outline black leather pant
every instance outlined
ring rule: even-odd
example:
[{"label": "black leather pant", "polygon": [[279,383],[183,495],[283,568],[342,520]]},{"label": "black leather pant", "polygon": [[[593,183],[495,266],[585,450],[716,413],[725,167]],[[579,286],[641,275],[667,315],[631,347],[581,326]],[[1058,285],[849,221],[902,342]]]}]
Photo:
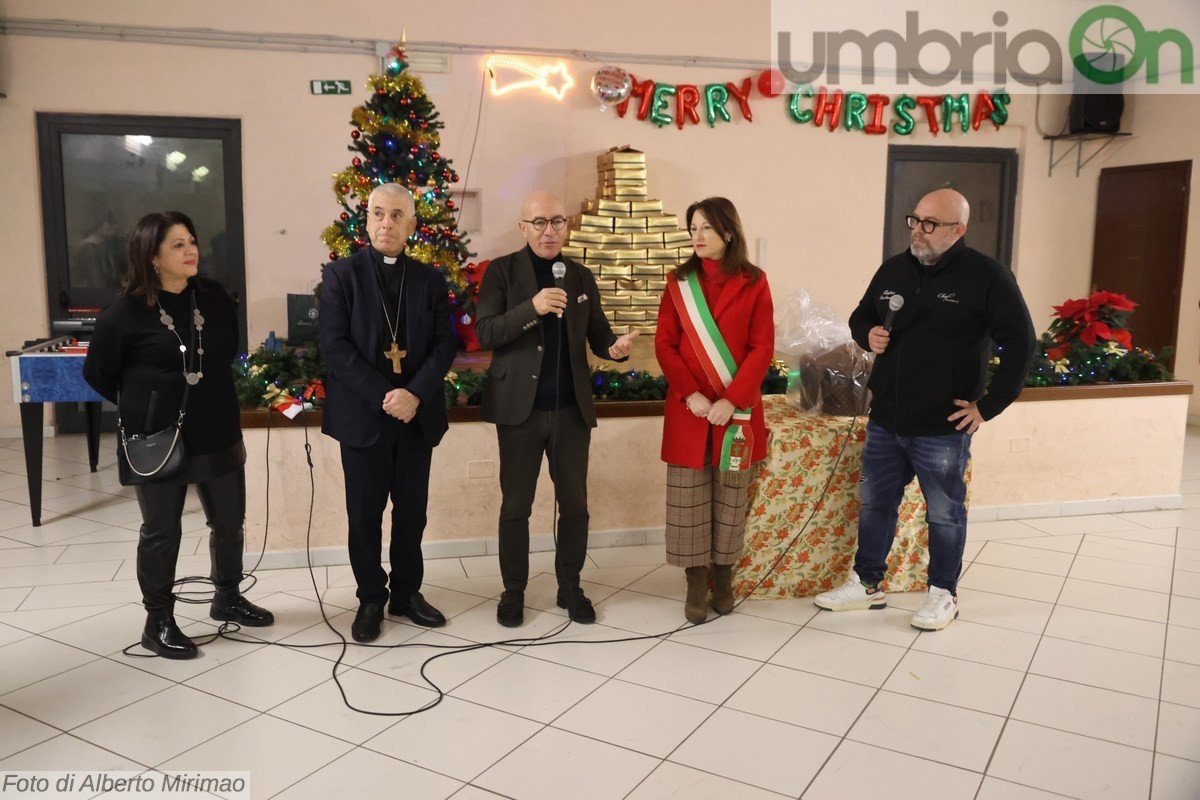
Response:
[{"label": "black leather pant", "polygon": [[[181,521],[188,484],[150,483],[135,487],[143,519],[137,550],[137,575],[144,606],[151,616],[166,616],[172,613],[175,599],[172,591],[182,532]],[[210,530],[211,578],[219,595],[236,594],[242,577],[246,496],[244,467],[239,467],[220,476],[194,484]]]}]

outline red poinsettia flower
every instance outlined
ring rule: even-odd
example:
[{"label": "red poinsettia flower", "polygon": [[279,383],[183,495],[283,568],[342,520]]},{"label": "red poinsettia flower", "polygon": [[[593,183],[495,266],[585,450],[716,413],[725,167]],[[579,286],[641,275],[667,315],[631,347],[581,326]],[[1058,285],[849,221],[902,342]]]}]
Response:
[{"label": "red poinsettia flower", "polygon": [[1070,320],[1078,318],[1087,308],[1088,301],[1081,299],[1076,300],[1069,300],[1060,306],[1054,306],[1053,308],[1057,316],[1064,320]]},{"label": "red poinsettia flower", "polygon": [[1089,300],[1090,304],[1096,307],[1107,305],[1111,306],[1113,311],[1132,311],[1138,304],[1128,299],[1126,295],[1104,291],[1100,291],[1093,294]]},{"label": "red poinsettia flower", "polygon": [[1112,332],[1108,325],[1103,322],[1097,320],[1092,322],[1086,327],[1081,330],[1078,335],[1079,340],[1085,345],[1090,347],[1095,345],[1097,338],[1112,339]]}]

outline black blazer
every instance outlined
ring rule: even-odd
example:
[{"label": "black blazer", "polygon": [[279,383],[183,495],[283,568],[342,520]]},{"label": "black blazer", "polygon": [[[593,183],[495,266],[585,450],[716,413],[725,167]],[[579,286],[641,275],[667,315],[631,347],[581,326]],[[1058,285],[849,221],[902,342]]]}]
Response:
[{"label": "black blazer", "polygon": [[[376,350],[381,347],[384,331],[380,288],[370,252],[365,250],[327,265],[323,270],[318,321],[321,350],[328,368],[322,431],[347,446],[366,447],[378,440],[386,415],[382,408],[384,396],[395,387],[376,367]],[[404,255],[407,272],[405,292],[407,368],[413,372],[406,389],[421,399],[415,419],[430,446],[437,446],[448,427],[443,380],[455,357],[457,345],[450,317],[445,279],[439,272]]]},{"label": "black blazer", "polygon": [[[542,364],[544,337],[539,317],[532,303],[533,296],[539,292],[533,264],[526,249],[493,260],[487,268],[478,298],[476,331],[481,348],[493,350],[493,360],[486,376],[483,392],[482,419],[493,423],[514,425],[525,422],[531,414]],[[564,317],[575,395],[585,422],[592,428],[596,425],[591,379],[584,343],[599,357],[611,360],[608,351],[616,338],[601,307],[597,284],[591,271],[572,260],[559,256],[568,268],[563,282],[568,298]]]}]

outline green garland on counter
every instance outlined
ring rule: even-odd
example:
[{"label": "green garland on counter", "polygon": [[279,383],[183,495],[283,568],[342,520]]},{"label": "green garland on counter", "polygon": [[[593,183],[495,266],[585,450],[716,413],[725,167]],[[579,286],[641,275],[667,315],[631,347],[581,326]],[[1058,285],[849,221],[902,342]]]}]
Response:
[{"label": "green garland on counter", "polygon": [[[243,355],[233,366],[235,388],[240,406],[247,409],[270,407],[289,398],[302,401],[314,408],[320,408],[324,399],[323,379],[326,371],[318,346],[312,344],[305,348],[279,347],[269,348],[265,345],[252,353]],[[595,400],[612,402],[633,401],[660,401],[666,398],[667,386],[664,376],[638,371],[621,372],[609,369],[597,369],[592,372],[592,389]],[[447,406],[481,406],[485,372],[468,369],[448,372],[444,380],[445,401]],[[771,365],[762,386],[762,394],[781,394],[786,392],[787,370],[781,361]]]}]

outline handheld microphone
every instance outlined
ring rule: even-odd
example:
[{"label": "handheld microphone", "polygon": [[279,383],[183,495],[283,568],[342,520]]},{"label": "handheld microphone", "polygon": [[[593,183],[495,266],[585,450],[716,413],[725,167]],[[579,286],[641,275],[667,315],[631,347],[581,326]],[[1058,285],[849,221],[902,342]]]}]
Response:
[{"label": "handheld microphone", "polygon": [[895,315],[904,306],[904,298],[900,295],[894,294],[889,298],[888,305],[888,310],[883,320],[882,327],[890,333],[894,322]]},{"label": "handheld microphone", "polygon": [[[566,271],[566,264],[560,260],[553,263],[551,272],[552,271],[556,288],[563,288]],[[556,314],[558,318],[562,319],[563,313],[560,309]]]}]

